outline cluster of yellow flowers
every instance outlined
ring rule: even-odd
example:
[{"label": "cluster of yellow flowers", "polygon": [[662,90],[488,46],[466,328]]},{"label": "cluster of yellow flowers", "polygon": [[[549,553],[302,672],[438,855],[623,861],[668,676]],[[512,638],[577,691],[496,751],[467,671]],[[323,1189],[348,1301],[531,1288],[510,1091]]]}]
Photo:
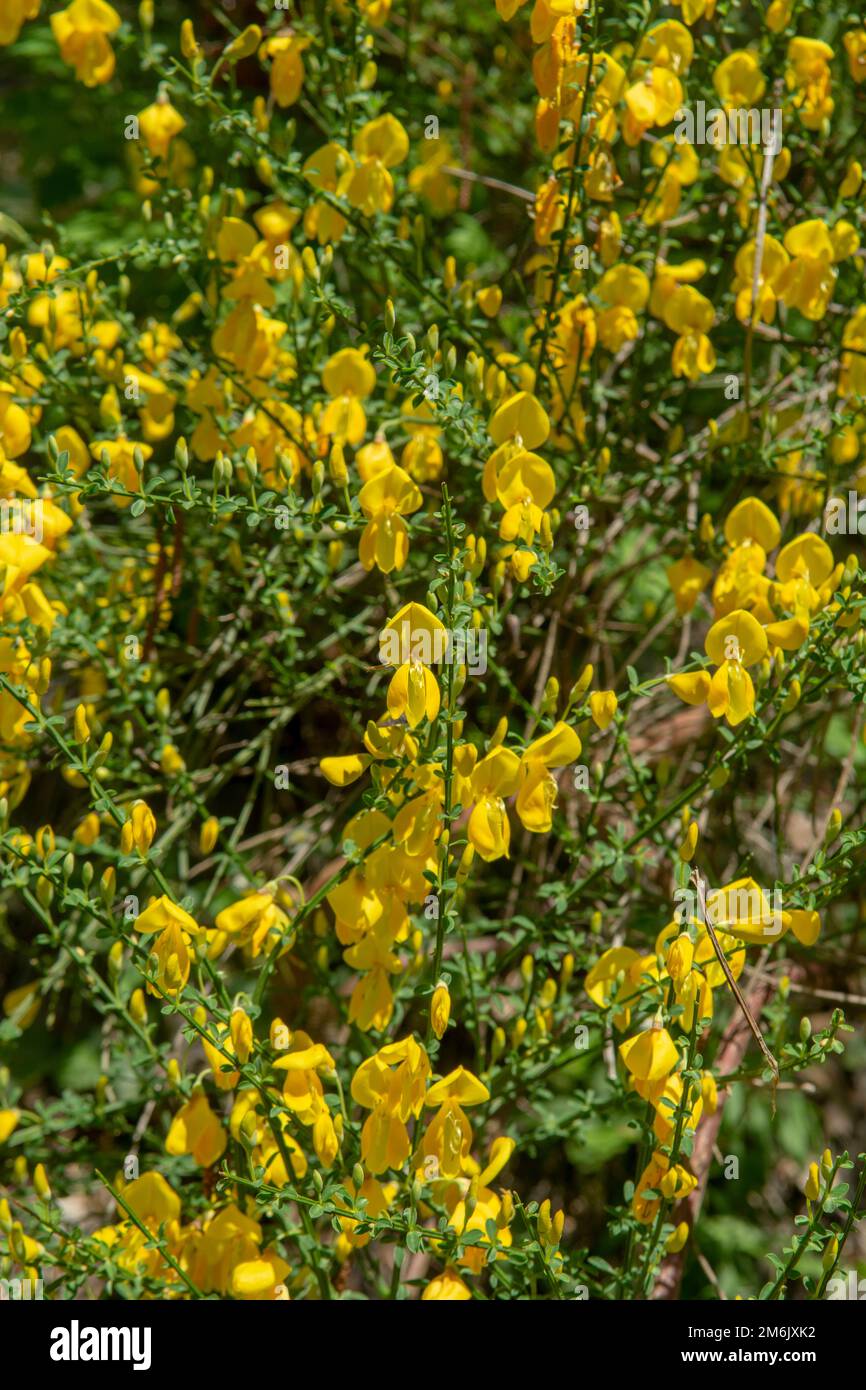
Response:
[{"label": "cluster of yellow flowers", "polygon": [[[775,943],[790,929],[803,946],[813,946],[820,933],[820,917],[816,911],[775,909],[766,892],[753,879],[744,877],[711,892],[706,901],[707,922],[702,915],[687,912],[669,922],[658,935],[653,954],[644,955],[627,946],[612,947],[604,953],[586,976],[585,987],[592,1002],[609,1013],[618,1032],[628,1032],[633,1010],[646,1007],[656,1012],[650,1027],[622,1041],[618,1048],[632,1088],[654,1109],[653,1134],[660,1145],[668,1145],[674,1132],[674,1115],[681,1114],[684,1129],[696,1131],[703,1113],[714,1114],[718,1101],[716,1081],[709,1069],[683,1084],[681,1053],[661,1019],[666,1008],[677,1008],[679,1025],[688,1035],[711,1024],[714,1013],[713,991],[726,985],[726,974],[713,943],[712,931],[734,980],[741,976],[746,960],[746,945]],[[638,1180],[632,1206],[638,1220],[646,1225],[656,1218],[662,1198],[644,1198],[645,1190],[658,1190],[667,1200],[679,1200],[694,1188],[696,1180],[681,1163],[671,1167],[668,1155],[657,1150]],[[693,857],[697,844],[697,826],[691,823],[680,851],[684,860]],[[680,1249],[687,1234],[679,1225],[668,1240],[669,1251]]]},{"label": "cluster of yellow flowers", "polygon": [[[504,744],[508,721],[502,719],[481,756],[474,744],[462,738],[463,720],[455,720],[449,769],[419,757],[419,739],[410,731],[439,715],[441,697],[431,654],[447,635],[441,620],[423,605],[410,602],[393,617],[384,630],[399,634],[409,658],[398,665],[388,685],[386,717],[367,726],[363,753],[322,759],[322,772],[334,786],[347,786],[369,770],[377,791],[387,796],[394,815],[378,810],[361,811],[345,826],[344,837],[365,853],[363,867],[355,867],[328,895],[347,964],[364,972],[352,997],[349,1017],[363,1029],[386,1029],[392,1016],[393,1000],[388,975],[401,972],[401,962],[392,949],[410,934],[409,908],[431,905],[434,920],[444,909],[430,889],[438,868],[437,845],[447,852],[449,836],[443,821],[443,808],[460,805],[468,811],[467,842],[456,871],[458,884],[466,883],[476,854],[487,863],[509,856],[510,828],[505,802],[512,795],[521,824],[534,834],[550,831],[557,787],[552,773],[579,758],[582,744],[574,729],[560,720],[550,731],[529,743],[520,755]],[[420,951],[423,937],[418,931],[414,947]]]},{"label": "cluster of yellow flowers", "polygon": [[[810,531],[782,546],[775,558],[775,581],[765,574],[769,554],[779,546],[781,531],[777,518],[758,497],[743,498],[727,517],[723,531],[727,549],[712,589],[713,608],[716,619],[706,636],[705,651],[716,669],[712,676],[704,670],[670,676],[667,681],[676,694],[689,705],[707,705],[714,718],[724,717],[734,727],[755,712],[755,688],[748,668],[760,665],[765,679],[784,662],[784,653],[798,652],[809,639],[811,621],[823,608],[839,614],[840,604],[832,598],[840,589],[846,566],[836,563],[828,543]],[[711,570],[691,554],[669,566],[667,574],[680,614],[691,613],[713,576]],[[705,538],[710,539],[713,527],[707,516],[701,528]],[[852,624],[852,615],[841,613],[838,620],[843,628]],[[787,697],[793,708],[797,701],[799,687],[794,687]],[[849,584],[841,590],[846,598],[852,592]]]},{"label": "cluster of yellow flowers", "polygon": [[[803,137],[831,130],[840,48],[796,33],[793,0],[772,0],[760,43],[725,48],[712,73],[720,130],[709,142],[669,130],[684,112],[716,0],[674,0],[681,18],[652,18],[629,40],[593,0],[535,0],[528,18],[529,125],[545,165],[528,190],[458,169],[529,208],[513,267],[527,302],[513,307],[495,253],[458,257],[459,236],[430,249],[428,225],[457,208],[454,146],[444,137],[413,151],[416,120],[387,111],[373,52],[391,0],[328,1],[327,18],[351,28],[350,95],[338,121],[315,101],[334,50],[310,22],[249,24],[215,53],[183,19],[179,63],[148,53],[146,105],[126,119],[126,167],[143,233],[134,251],[99,257],[0,247],[0,814],[6,891],[19,893],[43,931],[26,979],[2,999],[10,1030],[29,1028],[69,967],[154,1066],[170,1110],[157,1143],[177,1183],[155,1170],[113,1185],[119,1218],[82,1239],[93,1257],[169,1292],[267,1300],[325,1291],[382,1228],[427,1250],[423,1299],[471,1299],[477,1278],[514,1259],[519,1195],[494,1185],[518,1147],[499,1120],[474,1130],[468,1112],[496,1101],[507,1021],[516,1053],[534,1014],[543,1075],[566,1069],[550,1041],[573,1026],[565,994],[578,948],[563,933],[581,927],[579,971],[620,1082],[619,1102],[645,1101],[644,1156],[622,1217],[652,1262],[685,1249],[688,1223],[649,1236],[699,1183],[682,1141],[725,1101],[711,1062],[693,1058],[757,945],[815,946],[823,923],[817,906],[784,907],[745,872],[665,924],[650,951],[584,932],[582,891],[603,884],[607,899],[663,845],[627,724],[637,696],[708,710],[703,733],[720,741],[777,704],[767,740],[805,698],[819,645],[838,688],[860,689],[851,653],[863,609],[856,555],[840,561],[813,523],[846,469],[857,487],[866,426],[866,303],[860,303],[862,166],[849,146],[826,204],[795,191]],[[638,647],[655,664],[646,678],[606,648],[635,622],[587,600],[563,517],[584,502],[613,512],[628,494],[629,517],[658,505],[668,616],[682,621],[679,656],[658,660],[664,623]],[[552,972],[515,1007],[477,1009],[467,935],[459,1005],[446,942],[472,895],[516,906],[534,835],[550,837],[541,860],[558,921],[535,941]],[[348,679],[346,665],[364,684],[333,699],[343,727],[296,760],[326,799],[308,810],[313,845],[334,841],[330,862],[310,888],[265,849],[286,828],[268,800],[261,834],[243,838],[297,691]],[[106,0],[76,0],[49,17],[60,58],[84,87],[110,89],[131,43],[129,26]],[[756,352],[817,352],[837,343],[819,385],[772,414],[755,400]],[[9,824],[28,791],[40,740],[54,752],[76,811],[70,834]],[[273,722],[244,752],[256,767],[250,801],[229,835],[209,785],[252,721]],[[503,670],[474,707],[465,639],[491,634],[526,664],[531,691]],[[523,1220],[545,1278],[564,1279],[566,1214],[546,1197]],[[269,1228],[270,1202],[300,1201],[304,1239],[311,1241],[308,1187],[332,1235],[296,1262]],[[732,254],[702,230],[707,209],[689,194],[711,170],[723,187]],[[50,1244],[27,1234],[4,1197],[0,1217],[15,1264],[37,1270]],[[173,292],[144,316],[125,268],[139,253],[144,272],[171,270]],[[705,422],[693,400],[731,363],[735,408]],[[682,813],[674,880],[697,857],[699,826],[686,792],[666,814]],[[40,0],[0,0],[0,47],[40,17]],[[574,780],[584,824],[557,815],[565,778],[593,742],[592,779]],[[221,179],[195,136],[202,109],[233,147]],[[194,1077],[160,1033],[154,1001],[206,1061]],[[739,468],[713,516],[698,505],[718,455]],[[772,98],[773,131],[731,140],[721,129]],[[509,940],[501,973],[513,1001],[535,968]],[[852,83],[866,83],[866,28],[840,36]],[[548,598],[564,575],[569,617],[537,611],[522,628],[520,604]],[[0,1111],[0,1145],[37,1122],[18,1098]],[[592,559],[602,571],[627,524],[614,516]],[[474,1068],[460,1063],[466,995],[473,1000]],[[340,647],[347,635],[367,645],[378,627],[378,668]],[[623,767],[613,827],[602,809],[613,763]],[[701,789],[723,790],[732,768],[709,757]],[[192,1209],[180,1187],[184,1161],[203,1171]],[[500,21],[511,24],[526,0],[495,0]],[[177,845],[197,821],[199,864]],[[806,885],[805,865],[794,901],[830,905]],[[774,78],[765,60],[778,36],[783,70]],[[263,89],[244,104],[243,63]],[[620,579],[642,565],[640,547],[625,554]],[[303,828],[278,842],[304,857]],[[145,36],[159,21],[148,2],[138,14]],[[343,599],[357,588],[365,607],[347,616]],[[659,470],[659,492],[645,488],[647,459]],[[701,620],[704,661],[686,641]],[[229,647],[250,640],[242,674]],[[643,386],[647,360],[665,387]],[[312,127],[295,151],[296,118]]]}]

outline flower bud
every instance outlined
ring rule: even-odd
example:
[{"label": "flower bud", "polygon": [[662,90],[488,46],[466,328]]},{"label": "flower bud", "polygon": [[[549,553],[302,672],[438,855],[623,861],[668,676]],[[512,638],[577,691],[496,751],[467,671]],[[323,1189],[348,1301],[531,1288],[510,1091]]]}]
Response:
[{"label": "flower bud", "polygon": [[346,487],[348,483],[348,472],[342,447],[339,443],[335,443],[331,450],[329,458],[329,472],[331,480],[335,486],[342,488]]},{"label": "flower bud", "polygon": [[252,55],[256,52],[262,39],[262,30],[256,23],[248,26],[228,45],[223,55],[224,59],[230,63],[235,64]]},{"label": "flower bud", "polygon": [[108,953],[108,966],[109,976],[112,981],[116,980],[121,972],[123,967],[123,956],[124,946],[122,941],[118,940],[113,943]]},{"label": "flower bud", "polygon": [[219,822],[215,816],[210,816],[202,824],[199,835],[199,851],[202,856],[209,856],[216,845],[219,833]]},{"label": "flower bud", "polygon": [[147,1008],[144,993],[141,988],[137,988],[132,995],[129,1004],[129,1014],[132,1020],[140,1025],[146,1024],[147,1018]]},{"label": "flower bud", "polygon": [[91,734],[90,728],[87,720],[85,708],[83,704],[79,703],[75,710],[74,717],[74,734],[76,742],[81,744],[85,744],[90,740]]},{"label": "flower bud", "polygon": [[697,823],[693,821],[689,825],[684,837],[679,847],[679,856],[682,861],[686,863],[691,862],[694,856],[697,846],[699,833]]},{"label": "flower bud", "polygon": [[116,872],[113,866],[109,866],[103,872],[100,879],[100,885],[99,892],[104,907],[110,908],[114,901],[116,893]]},{"label": "flower bud", "polygon": [[451,1006],[451,1000],[447,985],[440,983],[434,991],[430,1008],[430,1017],[433,1031],[437,1039],[441,1039],[446,1030],[450,1016]]}]

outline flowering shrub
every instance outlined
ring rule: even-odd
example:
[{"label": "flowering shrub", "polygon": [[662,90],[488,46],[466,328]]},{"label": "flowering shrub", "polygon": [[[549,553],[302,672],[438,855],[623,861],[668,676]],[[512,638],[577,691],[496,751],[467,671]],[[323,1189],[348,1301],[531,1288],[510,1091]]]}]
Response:
[{"label": "flowering shrub", "polygon": [[830,1297],[864,1253],[857,1227],[866,1174],[855,1125],[863,1107],[864,600],[866,317],[861,246],[866,28],[827,0],[746,7],[724,0],[403,5],[389,0],[182,6],[0,0],[6,202],[0,221],[0,828],[2,1276],[42,1280],[54,1296],[241,1299]]}]

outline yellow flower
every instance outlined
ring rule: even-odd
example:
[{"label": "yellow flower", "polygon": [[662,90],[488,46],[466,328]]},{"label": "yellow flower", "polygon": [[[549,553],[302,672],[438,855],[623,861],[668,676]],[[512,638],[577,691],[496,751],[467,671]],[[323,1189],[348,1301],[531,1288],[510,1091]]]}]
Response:
[{"label": "yellow flower", "polygon": [[810,532],[793,540],[780,551],[776,561],[776,575],[779,582],[785,584],[797,578],[804,578],[816,589],[820,588],[830,576],[834,564],[832,552],[826,542],[820,537]]},{"label": "yellow flower", "polygon": [[129,816],[121,828],[121,852],[127,856],[136,850],[142,855],[146,854],[154,838],[157,827],[155,818],[147,803],[141,799],[133,803]]},{"label": "yellow flower", "polygon": [[[683,1083],[678,1074],[672,1074],[667,1077],[661,1094],[652,1100],[656,1113],[653,1128],[656,1137],[661,1144],[669,1143],[673,1135],[675,1122],[674,1117],[683,1104]],[[688,1106],[684,1125],[691,1130],[696,1130],[701,1118],[703,1107],[703,1097],[700,1089],[690,1087]]]},{"label": "yellow flower", "polygon": [[699,830],[696,822],[692,822],[689,826],[679,847],[679,856],[683,862],[690,862],[693,858],[697,846]]},{"label": "yellow flower", "polygon": [[153,994],[177,997],[183,990],[188,980],[190,969],[190,958],[188,948],[188,937],[176,922],[171,922],[160,934],[152,948],[149,963],[154,960],[158,981],[157,985],[148,984],[148,991]]},{"label": "yellow flower", "polygon": [[845,199],[855,197],[863,181],[863,168],[861,162],[852,158],[848,163],[845,175],[839,187],[839,197]]},{"label": "yellow flower", "polygon": [[375,566],[382,572],[387,574],[403,568],[407,560],[409,548],[407,527],[402,517],[415,511],[422,505],[423,500],[421,492],[406,472],[398,465],[392,464],[374,474],[361,490],[359,500],[363,513],[368,519],[359,545],[359,556],[365,569],[370,570]]},{"label": "yellow flower", "polygon": [[797,651],[803,644],[809,635],[810,625],[808,614],[805,610],[800,610],[794,617],[776,622],[768,623],[765,628],[765,632],[771,647],[787,651]]},{"label": "yellow flower", "polygon": [[768,28],[775,33],[781,32],[788,24],[792,16],[794,0],[771,0],[771,4],[769,5],[765,14],[765,21]]},{"label": "yellow flower", "polygon": [[145,933],[163,932],[166,928],[175,926],[192,935],[199,933],[201,929],[192,917],[182,908],[164,894],[151,902],[145,910],[135,920],[135,930]]},{"label": "yellow flower", "polygon": [[689,71],[694,55],[694,40],[684,25],[675,20],[665,20],[651,28],[641,41],[636,55],[638,59],[653,62],[674,72],[685,74]]},{"label": "yellow flower", "polygon": [[665,964],[671,979],[677,984],[681,983],[690,972],[694,956],[694,947],[688,934],[682,933],[674,942],[670,948]]},{"label": "yellow flower", "polygon": [[0,1144],[5,1143],[9,1138],[17,1126],[20,1116],[20,1111],[13,1108],[0,1110]]},{"label": "yellow flower", "polygon": [[623,96],[633,124],[633,130],[626,129],[625,134],[630,143],[636,143],[642,132],[654,125],[663,126],[673,119],[683,100],[683,89],[680,80],[669,67],[651,66],[636,83],[632,83]]},{"label": "yellow flower", "polygon": [[605,952],[587,974],[584,983],[584,987],[591,1000],[600,1008],[617,1010],[613,1016],[613,1024],[619,1031],[628,1027],[631,1015],[630,1005],[639,995],[645,958],[630,947],[612,947]]},{"label": "yellow flower", "polygon": [[359,444],[366,430],[366,416],[361,403],[375,388],[375,370],[367,359],[365,346],[363,351],[352,348],[343,349],[332,356],[325,365],[322,375],[324,385],[331,399],[322,414],[320,424],[321,431],[340,443]]},{"label": "yellow flower", "polygon": [[499,445],[510,439],[518,439],[524,449],[531,451],[544,443],[550,433],[550,423],[546,412],[534,395],[525,391],[520,391],[506,400],[495,412],[490,422],[489,431],[493,443]]},{"label": "yellow flower", "polygon": [[775,516],[760,499],[749,496],[736,505],[726,518],[724,529],[725,538],[731,546],[737,546],[752,541],[768,552],[776,548],[781,536],[781,529]]},{"label": "yellow flower", "polygon": [[[735,310],[738,320],[745,325],[753,320],[771,324],[775,319],[780,287],[783,275],[790,263],[790,257],[784,245],[768,234],[764,239],[763,251],[755,293],[755,267],[756,241],[752,238],[740,248],[734,261],[735,275],[733,287],[736,294]],[[720,162],[720,173],[723,178],[735,168],[731,162],[738,147],[727,147]],[[744,499],[745,503],[754,502],[758,499]],[[741,186],[738,178],[734,186]]]},{"label": "yellow flower", "polygon": [[[713,927],[749,944],[765,944],[779,939],[792,926],[791,915],[780,908],[752,878],[744,877],[710,892],[707,897],[707,913]],[[808,933],[811,921],[797,923]]]},{"label": "yellow flower", "polygon": [[495,496],[506,510],[500,526],[500,537],[508,541],[519,539],[531,544],[542,525],[542,511],[551,501],[555,492],[555,477],[549,465],[537,455],[522,448],[508,455],[495,474]]},{"label": "yellow flower", "polygon": [[425,1049],[410,1036],[400,1041],[385,1045],[358,1067],[351,1084],[351,1094],[356,1103],[372,1112],[363,1126],[361,1140],[361,1158],[370,1173],[378,1174],[390,1167],[397,1169],[403,1166],[411,1151],[411,1145],[406,1125],[408,1118],[420,1116],[430,1072],[430,1063]]},{"label": "yellow flower", "polygon": [[687,555],[667,568],[666,575],[674,596],[677,610],[682,616],[693,610],[701,593],[706,587],[712,577],[712,572],[692,555]]},{"label": "yellow flower", "polygon": [[141,988],[137,988],[133,992],[130,998],[129,1005],[129,1013],[131,1018],[138,1024],[143,1026],[147,1021],[147,1007],[144,992]]},{"label": "yellow flower", "polygon": [[828,121],[833,112],[835,103],[829,93],[831,82],[829,62],[834,56],[834,50],[823,41],[798,37],[790,39],[787,55],[789,66],[786,72],[786,83],[794,92],[793,105],[806,129],[818,131]]},{"label": "yellow flower", "polygon": [[232,1011],[230,1022],[230,1033],[232,1040],[235,1054],[242,1065],[246,1063],[253,1049],[253,1036],[252,1023],[246,1012],[241,1008],[237,1008]]},{"label": "yellow flower", "polygon": [[185,127],[186,123],[184,119],[167,98],[160,98],[142,111],[138,115],[140,134],[151,155],[161,159],[167,156],[172,141]]},{"label": "yellow flower", "polygon": [[817,321],[825,316],[837,277],[837,272],[833,263],[836,258],[834,245],[828,226],[820,219],[812,219],[789,228],[784,237],[784,248],[791,258],[776,280],[776,294],[785,304],[799,310],[808,320]]},{"label": "yellow flower", "polygon": [[434,214],[441,216],[453,211],[457,201],[456,181],[443,171],[454,164],[453,152],[446,139],[441,139],[429,142],[430,148],[424,159],[411,170],[408,181],[410,191],[426,200]]},{"label": "yellow flower", "polygon": [[733,50],[716,67],[713,77],[713,84],[726,109],[747,109],[757,106],[766,89],[766,81],[761,71],[756,55],[748,50]]},{"label": "yellow flower", "polygon": [[223,56],[231,63],[235,64],[254,54],[261,43],[262,33],[260,26],[251,23],[227,45]]},{"label": "yellow flower", "polygon": [[666,300],[663,307],[662,316],[667,326],[679,335],[672,354],[672,367],[675,377],[684,376],[690,380],[695,380],[702,374],[708,374],[713,371],[716,359],[714,350],[707,334],[714,321],[715,314],[711,302],[688,284],[680,284]]},{"label": "yellow flower", "polygon": [[320,760],[320,769],[327,780],[333,785],[339,787],[349,785],[360,777],[372,761],[371,756],[366,754],[353,754],[341,756],[324,758]]},{"label": "yellow flower", "polygon": [[431,721],[436,718],[440,707],[440,691],[435,677],[426,665],[420,661],[412,661],[399,666],[388,686],[387,697],[388,713],[395,719],[405,717],[409,727],[414,728],[425,718]]},{"label": "yellow flower", "polygon": [[486,1086],[467,1070],[460,1066],[429,1088],[424,1101],[426,1107],[439,1107],[422,1140],[420,1170],[427,1175],[424,1160],[435,1160],[432,1173],[435,1178],[454,1178],[466,1171],[472,1140],[471,1127],[463,1108],[489,1101],[490,1094]]},{"label": "yellow flower", "polygon": [[668,1238],[665,1245],[666,1252],[669,1254],[677,1253],[683,1249],[688,1240],[690,1232],[688,1222],[682,1221],[678,1225],[674,1231]]},{"label": "yellow flower", "polygon": [[181,1203],[179,1197],[160,1173],[155,1171],[150,1171],[129,1183],[122,1183],[121,1191],[125,1201],[148,1228],[156,1231],[162,1225],[168,1225],[179,1218],[181,1211]]},{"label": "yellow flower", "polygon": [[221,911],[215,919],[217,929],[236,939],[238,943],[248,948],[254,960],[265,947],[271,934],[283,934],[289,923],[289,917],[275,901],[275,893],[265,890],[249,894]]},{"label": "yellow flower", "polygon": [[0,6],[0,46],[12,45],[17,39],[24,22],[35,18],[39,13],[42,0],[5,0]]},{"label": "yellow flower", "polygon": [[591,693],[589,699],[590,713],[594,723],[601,731],[605,731],[614,719],[618,706],[618,701],[614,691],[600,691]]},{"label": "yellow flower", "polygon": [[659,1081],[670,1074],[679,1061],[679,1054],[666,1028],[652,1027],[623,1042],[619,1048],[620,1055],[629,1073],[638,1081]]},{"label": "yellow flower", "polygon": [[180,31],[180,45],[183,56],[189,61],[197,59],[201,54],[201,48],[197,41],[192,21],[187,18],[182,21]]},{"label": "yellow flower", "polygon": [[[352,179],[355,167],[354,162],[347,151],[334,142],[321,147],[309,156],[302,167],[302,174],[313,186],[329,193],[344,196]],[[308,210],[304,220],[305,233],[309,239],[315,238],[322,244],[339,241],[345,231],[348,224],[344,215],[328,203],[320,201]]]},{"label": "yellow flower", "polygon": [[184,760],[175,746],[171,744],[165,744],[161,749],[159,761],[161,770],[167,777],[174,777],[185,771],[186,765]]},{"label": "yellow flower", "polygon": [[[471,1300],[471,1293],[466,1284],[454,1270],[446,1269],[443,1273],[437,1276],[425,1287],[421,1297],[421,1301],[464,1301]],[[497,5],[501,4],[503,0],[497,0]]]},{"label": "yellow flower", "polygon": [[63,61],[74,68],[77,76],[85,85],[91,87],[106,83],[111,79],[115,66],[115,57],[107,36],[118,31],[122,20],[113,8],[103,0],[74,0],[69,7],[52,15],[50,19],[51,27],[59,47]]},{"label": "yellow flower", "polygon": [[549,770],[564,767],[581,755],[581,741],[574,730],[560,720],[550,732],[533,741],[526,749],[520,761],[518,777],[518,787],[515,808],[525,828],[535,833],[546,833],[552,826],[552,814],[556,801],[556,783]]},{"label": "yellow flower", "polygon": [[166,1141],[166,1152],[175,1156],[190,1154],[201,1167],[211,1167],[222,1156],[227,1146],[227,1137],[224,1129],[203,1092],[199,1091],[181,1109],[173,1118]]},{"label": "yellow flower", "polygon": [[75,710],[73,723],[76,742],[83,744],[87,743],[91,737],[91,733],[84,704],[79,704]]},{"label": "yellow flower", "polygon": [[[126,492],[135,493],[140,491],[140,477],[135,462],[135,452],[140,449],[140,456],[145,463],[153,455],[153,448],[148,444],[135,441],[122,436],[114,440],[101,440],[93,442],[90,447],[91,456],[101,464],[103,453],[108,457],[108,477],[117,481]],[[120,494],[113,495],[114,504],[120,508],[127,508],[134,498]]]},{"label": "yellow flower", "polygon": [[394,190],[390,169],[403,162],[408,155],[409,143],[406,132],[398,120],[387,113],[364,125],[356,134],[353,145],[354,153],[359,162],[348,183],[347,196],[351,203],[370,217],[378,211],[387,212],[392,207]]},{"label": "yellow flower", "polygon": [[508,855],[510,840],[510,828],[504,799],[516,792],[521,763],[514,751],[499,746],[479,762],[472,772],[470,782],[470,796],[474,803],[467,827],[468,838],[477,853],[488,863]]},{"label": "yellow flower", "polygon": [[6,456],[14,460],[29,449],[32,435],[29,417],[23,408],[13,401],[11,391],[4,387],[0,389],[0,444]]},{"label": "yellow flower", "polygon": [[632,1210],[637,1219],[643,1224],[649,1224],[655,1217],[660,1205],[660,1197],[644,1196],[645,1193],[659,1192],[662,1179],[669,1169],[669,1160],[661,1153],[654,1153],[637,1181],[632,1202]]},{"label": "yellow flower", "polygon": [[312,42],[311,37],[292,35],[276,35],[266,40],[259,50],[259,59],[271,58],[270,77],[270,89],[278,106],[285,108],[297,102],[300,96],[305,76],[303,52]]},{"label": "yellow flower", "polygon": [[414,661],[421,662],[425,665],[439,664],[446,655],[448,632],[440,619],[422,604],[411,602],[404,605],[385,626],[380,635],[379,644],[379,659],[383,664],[396,667]]},{"label": "yellow flower", "polygon": [[273,1301],[278,1286],[282,1285],[286,1276],[290,1271],[290,1267],[276,1252],[266,1251],[262,1257],[254,1260],[243,1261],[235,1265],[231,1277],[231,1294],[237,1299],[251,1301]]},{"label": "yellow flower", "polygon": [[821,921],[818,912],[814,910],[790,909],[787,914],[790,919],[790,927],[798,941],[805,946],[812,946],[819,937],[821,929]]},{"label": "yellow flower", "polygon": [[486,317],[493,318],[497,315],[502,303],[502,292],[500,286],[490,286],[477,291],[476,298],[479,306]]},{"label": "yellow flower", "polygon": [[755,664],[766,655],[768,645],[767,634],[751,613],[739,608],[716,622],[707,634],[705,648],[710,659],[718,668],[712,678],[707,696],[708,707],[715,718],[725,716],[729,724],[735,726],[754,712],[755,704],[754,686],[746,668]]},{"label": "yellow flower", "polygon": [[742,663],[738,661],[725,661],[714,674],[711,680],[707,700],[708,707],[714,718],[725,717],[731,726],[735,727],[755,712],[755,692],[752,680]]},{"label": "yellow flower", "polygon": [[446,1030],[450,1016],[451,1006],[450,994],[446,985],[440,983],[433,992],[430,1008],[430,1014],[433,1031],[437,1039],[441,1039]]}]

